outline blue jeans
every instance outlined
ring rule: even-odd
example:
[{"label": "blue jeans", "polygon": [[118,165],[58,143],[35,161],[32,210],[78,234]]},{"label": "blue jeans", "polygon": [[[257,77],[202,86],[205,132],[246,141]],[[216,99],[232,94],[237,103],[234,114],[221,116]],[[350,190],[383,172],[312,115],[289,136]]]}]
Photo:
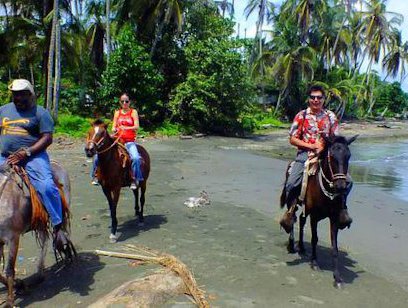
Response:
[{"label": "blue jeans", "polygon": [[[55,226],[62,223],[62,206],[61,197],[58,189],[53,180],[51,167],[49,157],[47,153],[43,151],[32,156],[20,164],[26,171],[32,184],[37,192],[50,217],[52,225]],[[6,157],[0,155],[0,166],[6,162]]]},{"label": "blue jeans", "polygon": [[[125,146],[129,154],[131,161],[132,169],[132,173],[135,179],[139,181],[143,181],[144,179],[142,174],[140,162],[140,158],[141,158],[138,152],[137,147],[135,142],[126,142]],[[98,164],[98,157],[97,153],[94,157],[92,168],[90,175],[92,179],[95,175]]]}]

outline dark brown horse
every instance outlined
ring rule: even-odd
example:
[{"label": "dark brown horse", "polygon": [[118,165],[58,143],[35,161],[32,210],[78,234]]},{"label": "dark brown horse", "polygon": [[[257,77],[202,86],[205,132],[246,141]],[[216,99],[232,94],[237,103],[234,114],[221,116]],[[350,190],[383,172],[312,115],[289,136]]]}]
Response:
[{"label": "dark brown horse", "polygon": [[[334,136],[325,140],[325,148],[319,156],[319,166],[317,172],[313,175],[309,176],[305,197],[302,203],[297,200],[298,204],[303,204],[302,212],[299,217],[299,238],[298,247],[299,253],[305,253],[303,240],[304,228],[307,216],[310,216],[312,237],[312,245],[311,268],[318,269],[316,249],[318,240],[317,231],[318,222],[323,219],[329,218],[330,222],[330,229],[333,263],[333,269],[334,283],[336,287],[341,287],[342,281],[338,268],[338,245],[337,240],[338,230],[350,225],[351,221],[345,217],[346,201],[348,190],[348,183],[347,178],[349,161],[351,154],[348,146],[358,137],[356,136],[349,139],[342,136]],[[290,231],[288,247],[288,252],[295,252],[294,242],[293,225]],[[284,188],[281,198],[281,207],[283,207],[286,193]],[[287,204],[289,211],[295,211],[296,204]]]},{"label": "dark brown horse", "polygon": [[[8,245],[9,249],[7,265],[5,268],[5,276],[0,274],[0,282],[6,285],[8,292],[6,307],[13,307],[14,301],[15,266],[19,245],[20,235],[32,230],[35,232],[41,250],[38,267],[39,278],[43,278],[45,254],[46,256],[47,240],[50,232],[47,228],[47,221],[38,223],[34,227],[32,219],[34,212],[38,214],[38,207],[36,211],[31,203],[30,194],[29,190],[25,187],[19,175],[12,168],[7,165],[2,165],[0,168],[0,257],[4,260],[4,246]],[[62,167],[53,162],[52,165],[53,174],[56,181],[62,188],[64,195],[64,204],[68,207],[70,200],[70,185],[68,175]],[[63,252],[67,257],[71,258],[76,254],[75,249],[72,244],[68,239],[67,233],[66,236],[68,248],[58,252]],[[63,227],[64,231],[69,224],[69,215],[65,215],[65,221]],[[39,216],[47,215],[44,209],[40,210]],[[62,246],[66,244],[59,242]],[[53,248],[58,250],[58,247]]]},{"label": "dark brown horse", "polygon": [[[89,131],[85,148],[86,157],[91,157],[98,153],[98,161],[97,178],[108,201],[111,217],[111,230],[110,239],[113,243],[117,240],[116,233],[118,225],[116,211],[119,199],[121,188],[126,186],[130,186],[131,182],[131,162],[124,147],[118,142],[118,138],[114,138],[110,136],[107,130],[107,125],[100,120],[96,120]],[[143,223],[143,212],[145,201],[145,194],[147,181],[150,171],[150,158],[148,152],[138,143],[137,147],[141,160],[141,169],[144,180],[139,183],[137,189],[133,190],[135,201],[135,214],[139,219],[140,223]],[[139,189],[140,191],[140,208],[139,205]]]}]

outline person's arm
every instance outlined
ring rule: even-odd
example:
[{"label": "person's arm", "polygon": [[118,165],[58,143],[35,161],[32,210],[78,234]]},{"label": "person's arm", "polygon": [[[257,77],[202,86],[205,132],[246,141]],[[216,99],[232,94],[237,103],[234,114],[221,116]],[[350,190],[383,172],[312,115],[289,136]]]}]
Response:
[{"label": "person's arm", "polygon": [[301,140],[295,136],[291,136],[289,142],[290,140],[290,144],[295,146],[301,149],[308,151],[312,151],[316,153],[317,154],[321,152],[324,148],[324,144],[320,142],[317,142],[313,144],[305,142]]},{"label": "person's arm", "polygon": [[30,156],[38,153],[47,149],[48,146],[52,144],[53,136],[52,138],[52,133],[43,133],[40,137],[38,141],[33,144],[33,145],[26,149],[21,149],[14,153],[8,156],[7,161],[7,163],[12,164],[17,164],[21,161],[25,160],[29,157],[28,152],[30,153]]},{"label": "person's arm", "polygon": [[117,120],[119,113],[119,111],[115,111],[114,114],[114,116],[112,126],[112,132],[115,133],[117,132]]}]

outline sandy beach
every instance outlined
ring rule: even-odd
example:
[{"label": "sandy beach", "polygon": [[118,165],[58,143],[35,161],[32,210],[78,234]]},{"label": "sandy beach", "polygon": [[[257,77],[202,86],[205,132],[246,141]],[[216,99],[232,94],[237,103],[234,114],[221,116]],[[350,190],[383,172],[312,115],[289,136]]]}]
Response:
[{"label": "sandy beach", "polygon": [[[79,260],[73,265],[61,268],[56,265],[51,252],[47,258],[47,279],[40,285],[30,287],[17,296],[16,306],[85,307],[123,283],[159,269],[152,265],[135,267],[125,260],[96,256],[91,252],[95,249],[122,251],[124,244],[139,244],[172,254],[181,259],[193,271],[198,283],[206,292],[212,307],[315,307],[320,306],[343,307],[406,307],[408,303],[408,232],[407,224],[408,208],[405,202],[369,185],[356,184],[351,194],[349,208],[354,221],[350,229],[341,231],[339,235],[341,273],[345,281],[344,290],[333,288],[329,238],[327,223],[320,223],[318,255],[322,271],[312,271],[306,258],[286,253],[287,234],[279,228],[278,220],[283,212],[278,205],[286,161],[278,157],[287,157],[287,130],[275,130],[250,138],[241,139],[217,137],[192,138],[188,140],[147,138],[141,141],[152,157],[152,170],[148,187],[144,226],[138,226],[132,210],[133,196],[128,188],[122,191],[118,214],[120,238],[117,243],[111,244],[108,239],[110,221],[108,207],[100,187],[91,186],[89,176],[90,163],[85,157],[82,143],[67,144],[55,142],[50,152],[52,157],[62,163],[70,173],[72,184],[72,238],[79,251]],[[408,136],[408,123],[400,122],[377,123],[361,123],[343,124],[343,133],[348,136],[359,133],[361,139],[401,137]],[[35,270],[38,249],[31,234],[23,236],[17,267],[17,276],[28,281]],[[198,208],[188,208],[182,203],[190,197],[198,196],[204,189],[208,194],[212,204]],[[181,295],[165,307],[192,307],[190,300]],[[306,236],[306,248],[310,251],[310,232]],[[273,157],[264,153],[266,148],[275,152]],[[3,287],[1,297],[6,295]]]}]

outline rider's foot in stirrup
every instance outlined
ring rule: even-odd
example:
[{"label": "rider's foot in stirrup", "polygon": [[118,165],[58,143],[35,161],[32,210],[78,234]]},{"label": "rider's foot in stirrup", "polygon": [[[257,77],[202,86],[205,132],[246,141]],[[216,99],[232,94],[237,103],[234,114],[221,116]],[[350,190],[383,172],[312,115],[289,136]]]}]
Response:
[{"label": "rider's foot in stirrup", "polygon": [[99,184],[98,179],[95,177],[94,177],[91,182],[92,185],[98,186]]}]

